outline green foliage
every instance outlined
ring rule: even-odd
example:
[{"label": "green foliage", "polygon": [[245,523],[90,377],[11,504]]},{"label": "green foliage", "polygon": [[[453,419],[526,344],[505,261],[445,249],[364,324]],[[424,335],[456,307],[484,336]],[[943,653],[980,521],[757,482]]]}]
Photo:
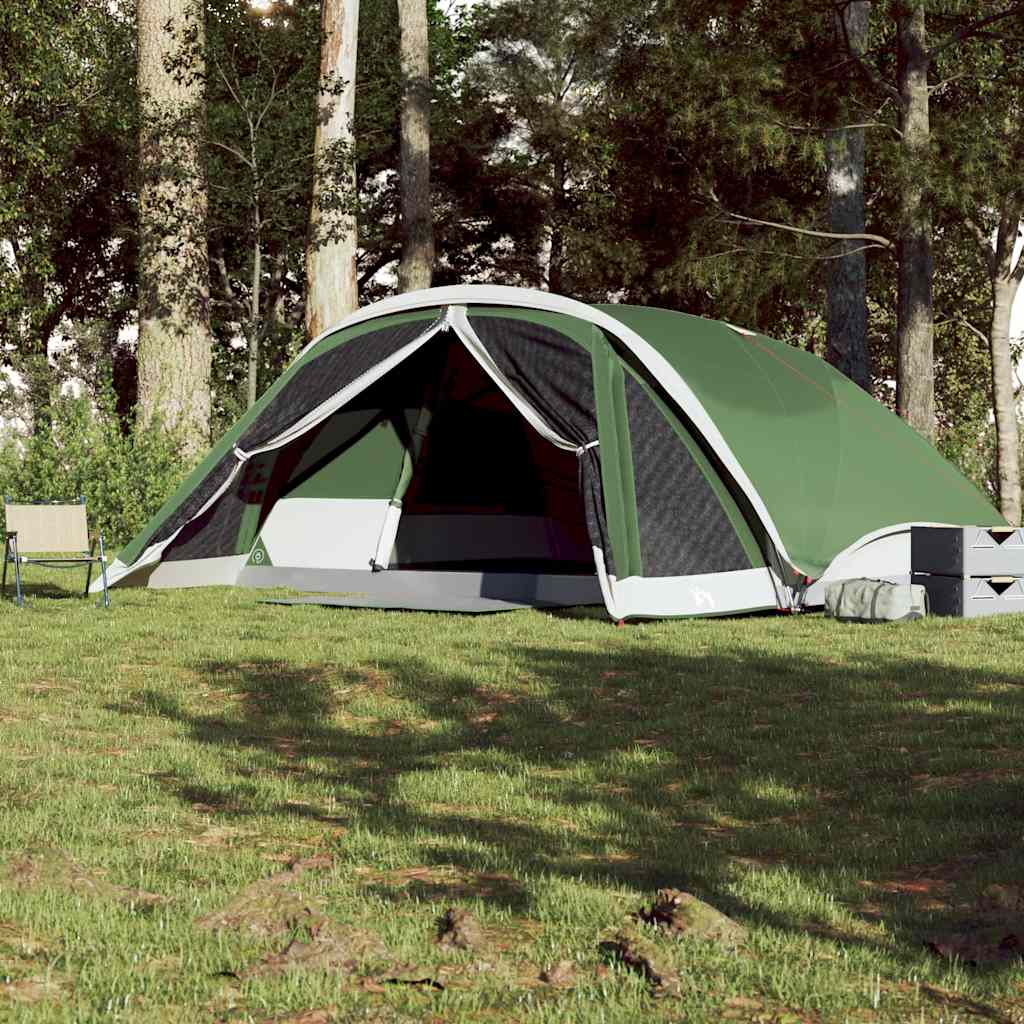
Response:
[{"label": "green foliage", "polygon": [[175,437],[156,427],[124,429],[115,407],[116,398],[110,385],[102,387],[96,406],[87,398],[62,396],[53,403],[51,432],[26,438],[9,437],[0,444],[0,493],[16,500],[33,501],[73,500],[85,496],[91,526],[102,530],[108,545],[123,544],[139,531],[177,485],[185,469]]},{"label": "green foliage", "polygon": [[46,361],[46,344],[67,318],[104,317],[120,324],[132,307],[136,252],[132,227],[135,138],[133,93],[132,16],[130,5],[96,0],[21,0],[0,5],[0,241],[0,360],[15,364],[27,378],[42,430],[53,377]]}]

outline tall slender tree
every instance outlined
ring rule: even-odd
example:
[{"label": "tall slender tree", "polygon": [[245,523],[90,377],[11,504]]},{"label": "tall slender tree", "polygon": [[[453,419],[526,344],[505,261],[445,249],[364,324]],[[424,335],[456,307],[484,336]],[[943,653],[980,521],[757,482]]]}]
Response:
[{"label": "tall slender tree", "polygon": [[430,82],[427,9],[426,0],[397,0],[402,78],[400,166],[402,236],[402,254],[398,275],[399,292],[429,288],[432,279],[435,250],[430,184]]},{"label": "tall slender tree", "polygon": [[1016,525],[1021,523],[1020,442],[1010,331],[1012,309],[1024,277],[1024,253],[1016,252],[1024,225],[1024,200],[1019,194],[1005,200],[999,214],[995,237],[984,249],[992,293],[989,339],[991,358],[993,409],[997,434],[996,461],[1000,510],[1009,523]]},{"label": "tall slender tree", "polygon": [[[832,261],[827,286],[827,360],[867,391],[872,390],[867,335],[867,291],[866,252],[862,241],[853,237],[837,240],[837,258]],[[848,94],[838,105],[838,123],[827,135],[827,180],[831,231],[843,235],[862,235],[865,231],[865,129]],[[868,0],[849,0],[830,13],[836,40],[835,51],[861,58],[868,45],[871,4]],[[852,72],[846,78],[856,79]]]},{"label": "tall slender tree", "polygon": [[926,199],[930,163],[931,129],[928,73],[930,64],[924,0],[896,4],[898,122],[904,158],[899,202],[897,332],[898,338],[897,413],[930,442],[935,437],[934,380],[933,247],[932,206]]},{"label": "tall slender tree", "polygon": [[207,249],[207,195],[201,151],[205,69],[202,61],[205,11],[202,0],[139,0],[137,9],[140,152],[139,231],[140,238],[138,371],[139,375],[139,418],[144,425],[156,422],[181,434],[184,455],[193,460],[209,444],[212,337],[209,321],[209,271]]},{"label": "tall slender tree", "polygon": [[355,175],[353,121],[355,109],[359,0],[321,0],[321,51],[319,104],[316,124],[314,181],[306,256],[307,291],[305,320],[307,334],[311,339],[353,311],[358,303],[356,267],[357,227],[354,205],[356,184]]}]

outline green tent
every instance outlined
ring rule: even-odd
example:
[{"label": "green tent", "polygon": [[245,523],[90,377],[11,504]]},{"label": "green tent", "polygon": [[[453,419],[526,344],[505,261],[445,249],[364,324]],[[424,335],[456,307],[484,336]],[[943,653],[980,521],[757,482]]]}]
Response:
[{"label": "green tent", "polygon": [[732,325],[651,308],[584,304],[547,293],[491,286],[463,286],[403,294],[360,311],[310,344],[262,399],[226,434],[116,561],[109,576],[114,585],[291,587],[320,595],[310,600],[349,605],[482,611],[511,607],[604,603],[613,618],[715,614],[820,603],[823,580],[853,576],[908,578],[911,523],[994,524],[1003,521],[978,490],[900,420],[815,356]]}]

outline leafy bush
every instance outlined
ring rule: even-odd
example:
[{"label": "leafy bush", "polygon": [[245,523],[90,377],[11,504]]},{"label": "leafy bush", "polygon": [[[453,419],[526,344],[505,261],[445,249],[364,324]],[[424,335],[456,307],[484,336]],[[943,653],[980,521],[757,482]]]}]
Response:
[{"label": "leafy bush", "polygon": [[158,428],[124,430],[115,410],[115,397],[110,386],[103,386],[95,403],[91,399],[62,396],[53,405],[52,429],[26,439],[13,436],[0,440],[0,493],[14,500],[35,501],[73,500],[85,495],[91,527],[101,529],[108,544],[116,547],[129,541],[155,512],[180,481],[186,468],[175,435]]}]

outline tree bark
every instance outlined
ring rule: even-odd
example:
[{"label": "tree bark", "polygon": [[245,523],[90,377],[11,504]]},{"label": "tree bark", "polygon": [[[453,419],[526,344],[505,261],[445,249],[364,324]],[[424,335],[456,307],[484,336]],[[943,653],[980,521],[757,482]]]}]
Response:
[{"label": "tree bark", "polygon": [[1024,273],[1024,253],[1014,265],[1014,251],[1021,224],[1021,208],[1008,206],[1002,213],[998,229],[995,248],[990,265],[992,290],[992,312],[989,332],[991,351],[992,395],[997,441],[997,470],[1000,510],[1010,524],[1019,525],[1021,521],[1020,457],[1017,409],[1010,342],[1010,324],[1012,308]]},{"label": "tree bark", "polygon": [[259,206],[254,207],[254,237],[249,319],[247,391],[247,408],[252,408],[256,401],[258,393],[258,378],[261,323],[262,244],[261,237],[262,222]]},{"label": "tree bark", "polygon": [[137,17],[138,45],[138,87],[141,113],[139,223],[140,238],[138,371],[140,423],[180,432],[185,457],[195,459],[209,445],[212,336],[209,319],[209,268],[207,248],[207,193],[200,144],[205,114],[203,76],[204,9],[202,0],[139,0]]},{"label": "tree bark", "polygon": [[[314,182],[306,256],[307,291],[305,320],[307,335],[312,339],[356,309],[358,302],[356,270],[357,223],[351,210],[356,189],[353,124],[355,101],[359,0],[322,0],[320,86],[315,142]],[[339,159],[338,148],[344,149],[343,161]]]},{"label": "tree bark", "polygon": [[[848,239],[837,243],[842,256],[832,261],[827,288],[827,361],[865,390],[872,390],[867,335],[867,301],[866,256],[862,243]],[[827,175],[831,231],[842,234],[863,234],[865,230],[865,129],[861,128],[839,128],[829,133],[827,149],[828,170]],[[867,47],[871,3],[867,0],[852,0],[833,14],[838,52],[861,55]],[[855,122],[848,104],[842,103],[839,111],[840,125]]]},{"label": "tree bark", "polygon": [[932,441],[935,433],[932,217],[926,198],[930,152],[930,126],[928,76],[930,60],[927,50],[926,18],[923,0],[897,6],[899,125],[901,131],[904,162],[900,202],[900,220],[898,241],[897,380],[897,412],[927,440]]},{"label": "tree bark", "polygon": [[568,180],[568,169],[565,159],[558,158],[554,162],[552,173],[551,222],[548,260],[547,287],[549,292],[560,295],[565,293],[565,225],[567,218],[566,188]]},{"label": "tree bark", "polygon": [[403,89],[400,122],[400,165],[402,220],[402,254],[398,275],[398,288],[401,293],[431,286],[435,250],[430,187],[430,85],[428,28],[426,0],[397,0]]}]

